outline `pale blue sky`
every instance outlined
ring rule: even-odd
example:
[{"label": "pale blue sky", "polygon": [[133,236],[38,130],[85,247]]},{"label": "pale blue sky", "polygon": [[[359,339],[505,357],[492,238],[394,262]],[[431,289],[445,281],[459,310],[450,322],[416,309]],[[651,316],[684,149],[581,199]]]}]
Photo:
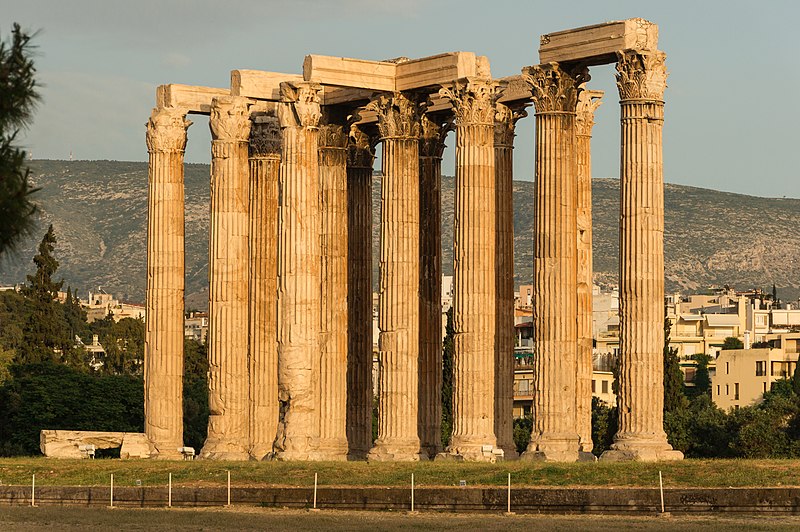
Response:
[{"label": "pale blue sky", "polygon": [[[149,115],[157,85],[168,82],[228,87],[230,69],[247,68],[300,73],[304,56],[310,53],[374,59],[402,56],[419,57],[460,49],[489,57],[494,77],[517,74],[523,66],[536,64],[539,34],[611,20],[641,16],[660,25],[660,48],[667,53],[668,81],[664,143],[665,181],[756,195],[800,197],[797,155],[800,150],[800,113],[796,93],[800,81],[799,2],[789,0],[667,1],[444,1],[396,0],[391,2],[354,0],[190,1],[186,0],[84,1],[0,0],[0,37],[7,38],[14,20],[31,29],[41,29],[37,62],[44,101],[23,141],[36,158],[67,159],[71,151],[77,159],[146,160],[143,125]],[[617,177],[619,172],[618,100],[611,66],[593,69],[591,87],[606,91],[605,103],[599,108],[593,143],[593,174],[597,177]],[[533,172],[533,116],[521,121],[516,146],[515,176],[530,180]],[[208,120],[198,116],[190,130],[187,162],[209,162]],[[452,173],[453,149],[445,153],[444,173]]]}]

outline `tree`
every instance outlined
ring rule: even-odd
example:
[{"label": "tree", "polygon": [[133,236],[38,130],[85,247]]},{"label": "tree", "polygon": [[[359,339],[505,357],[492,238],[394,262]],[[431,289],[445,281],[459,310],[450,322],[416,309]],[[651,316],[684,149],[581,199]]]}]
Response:
[{"label": "tree", "polygon": [[793,391],[796,396],[800,397],[800,363],[798,363],[795,368],[795,370],[791,380],[792,388]]},{"label": "tree", "polygon": [[592,419],[592,433],[593,447],[592,451],[596,456],[600,456],[604,451],[610,448],[613,442],[613,438],[618,429],[618,409],[606,405],[603,401],[596,397],[592,397],[592,409],[591,413]]},{"label": "tree", "polygon": [[33,111],[39,99],[36,81],[34,75],[36,71],[31,57],[32,53],[31,37],[20,29],[19,24],[14,24],[10,43],[0,41],[0,221],[0,254],[13,249],[18,242],[32,230],[36,208],[32,201],[32,196],[36,190],[29,183],[29,170],[25,164],[26,152],[14,144],[20,131],[30,124]]},{"label": "tree", "polygon": [[711,358],[709,355],[700,353],[694,355],[694,359],[696,362],[696,369],[694,381],[694,395],[710,395],[711,391],[711,381],[709,371],[709,365]]},{"label": "tree", "polygon": [[735,337],[726,337],[723,342],[721,349],[726,350],[743,349],[744,347],[742,341]]},{"label": "tree", "polygon": [[443,364],[442,393],[441,397],[442,403],[442,418],[441,422],[442,438],[442,442],[445,447],[449,444],[452,433],[452,423],[453,379],[453,362],[455,347],[454,339],[453,310],[451,307],[447,312],[446,335],[443,341]]},{"label": "tree", "polygon": [[670,338],[671,324],[665,308],[664,327],[663,363],[664,365],[664,414],[666,414],[683,410],[688,406],[688,402],[683,392],[683,384],[684,380],[677,353],[677,349],[670,347]]},{"label": "tree", "polygon": [[70,329],[64,315],[63,306],[56,300],[64,281],[54,281],[53,277],[58,267],[58,262],[52,255],[57,241],[51,224],[39,246],[37,254],[33,260],[37,267],[35,274],[27,276],[28,284],[21,291],[25,298],[27,310],[27,321],[24,331],[24,338],[18,352],[19,363],[40,363],[60,359],[73,365],[80,365],[82,357],[74,349],[74,337],[70,337]]}]

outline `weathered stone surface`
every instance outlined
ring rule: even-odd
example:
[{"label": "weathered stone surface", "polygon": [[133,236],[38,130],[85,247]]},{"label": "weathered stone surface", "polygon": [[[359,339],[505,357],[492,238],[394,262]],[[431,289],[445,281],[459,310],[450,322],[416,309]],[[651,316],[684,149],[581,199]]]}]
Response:
[{"label": "weathered stone surface", "polygon": [[640,52],[655,52],[658,46],[658,26],[641,18],[634,18],[621,21],[615,21],[542,35],[540,39],[539,56],[540,63],[575,61],[580,61],[589,65],[612,63],[616,61],[616,53],[620,50],[634,50]]},{"label": "weathered stone surface", "polygon": [[663,52],[642,55],[634,52],[621,52],[619,56],[617,81],[621,102],[622,151],[620,177],[620,322],[619,427],[611,449],[603,453],[602,460],[637,460],[646,461],[683,459],[682,452],[671,450],[663,426],[663,340],[664,263],[663,242],[664,219],[662,131],[664,115],[663,96],[667,76]]},{"label": "weathered stone surface", "polygon": [[93,445],[97,449],[109,449],[121,447],[120,458],[149,458],[153,450],[146,435],[142,433],[108,432],[94,431],[41,430],[40,435],[40,450],[46,457],[55,458],[68,458],[73,459],[87,458],[86,454],[81,452],[79,447],[83,445]]},{"label": "weathered stone surface", "polygon": [[185,110],[178,108],[155,108],[148,123],[146,139],[149,153],[148,178],[148,220],[146,312],[144,373],[147,384],[145,391],[145,432],[154,446],[155,453],[162,458],[180,458],[176,448],[183,446],[183,393],[184,293],[184,176],[183,159],[187,136],[187,129],[192,123],[186,119]]},{"label": "weathered stone surface", "polygon": [[209,115],[211,111],[212,102],[213,98],[229,96],[231,91],[224,89],[176,84],[160,85],[157,89],[156,101],[158,108],[178,108],[190,113]]}]

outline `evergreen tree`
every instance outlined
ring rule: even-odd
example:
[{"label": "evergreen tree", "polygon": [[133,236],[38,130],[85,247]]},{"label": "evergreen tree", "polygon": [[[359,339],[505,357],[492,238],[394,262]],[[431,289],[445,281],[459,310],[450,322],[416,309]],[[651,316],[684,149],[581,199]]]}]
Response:
[{"label": "evergreen tree", "polygon": [[694,395],[698,396],[705,395],[711,396],[711,383],[709,371],[709,364],[711,357],[706,354],[695,354],[694,358],[697,364],[696,369],[694,383]]},{"label": "evergreen tree", "polygon": [[793,391],[796,397],[800,398],[800,363],[798,363],[795,368],[791,381]]},{"label": "evergreen tree", "polygon": [[666,312],[666,307],[665,305],[663,361],[664,367],[664,413],[666,414],[683,410],[689,405],[683,391],[683,373],[680,368],[679,360],[677,354],[677,349],[670,347],[670,338],[671,324]]},{"label": "evergreen tree", "polygon": [[447,312],[446,335],[443,342],[443,356],[442,393],[441,397],[442,403],[442,418],[441,422],[442,438],[442,442],[445,447],[449,444],[452,433],[452,425],[453,419],[452,415],[453,385],[453,376],[454,340],[453,309],[451,307]]},{"label": "evergreen tree", "polygon": [[40,363],[60,360],[74,364],[80,363],[74,356],[72,349],[74,342],[64,315],[62,305],[56,300],[64,281],[55,282],[52,278],[58,267],[58,262],[52,254],[57,241],[51,224],[39,246],[37,254],[33,260],[37,267],[35,274],[27,276],[28,284],[21,289],[26,301],[27,322],[24,331],[24,338],[18,354],[18,361],[22,363]]},{"label": "evergreen tree", "polygon": [[29,185],[29,170],[25,164],[25,151],[14,145],[20,130],[28,126],[32,117],[32,113],[39,98],[34,75],[36,71],[31,57],[32,48],[29,35],[22,31],[18,24],[14,23],[10,43],[0,41],[0,221],[0,255],[14,248],[21,238],[29,234],[33,226],[33,217],[37,209],[30,199],[35,190]]}]

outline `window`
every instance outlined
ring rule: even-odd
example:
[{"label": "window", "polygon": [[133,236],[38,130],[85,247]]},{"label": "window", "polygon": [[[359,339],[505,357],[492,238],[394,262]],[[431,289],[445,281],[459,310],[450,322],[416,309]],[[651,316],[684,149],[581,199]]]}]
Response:
[{"label": "window", "polygon": [[593,379],[591,382],[591,389],[592,393],[596,393],[596,380]]},{"label": "window", "polygon": [[726,384],[726,396],[728,396],[730,392],[729,391],[729,386],[730,385]]},{"label": "window", "polygon": [[763,382],[762,385],[762,389],[763,393],[766,393],[767,389],[767,385],[766,382]]},{"label": "window", "polygon": [[604,380],[603,382],[602,380],[602,393],[607,394],[608,392],[608,381]]},{"label": "window", "polygon": [[735,389],[734,394],[734,400],[739,400],[739,383],[735,383],[734,385]]},{"label": "window", "polygon": [[726,374],[729,374],[729,362],[726,362]]},{"label": "window", "polygon": [[766,374],[766,361],[756,361],[756,371],[755,375],[758,376],[765,376]]},{"label": "window", "polygon": [[717,385],[717,391],[716,393],[719,397],[720,393],[720,385]]}]

